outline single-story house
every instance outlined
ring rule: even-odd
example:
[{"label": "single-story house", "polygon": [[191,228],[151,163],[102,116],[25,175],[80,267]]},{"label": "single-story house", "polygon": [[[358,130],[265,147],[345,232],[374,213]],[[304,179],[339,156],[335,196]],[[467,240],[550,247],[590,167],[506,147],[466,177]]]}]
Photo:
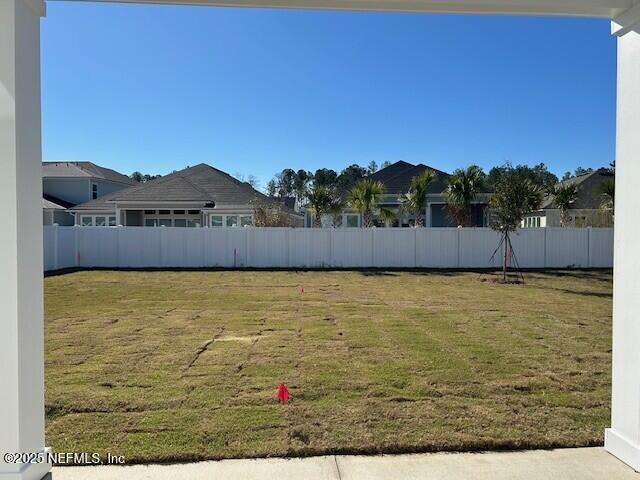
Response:
[{"label": "single-story house", "polygon": [[42,162],[43,211],[43,224],[74,225],[73,215],[67,210],[76,205],[122,189],[137,184],[134,180],[114,170],[103,167],[87,161],[78,162],[66,161],[59,161],[55,162]]},{"label": "single-story house", "polygon": [[[75,215],[75,224],[82,226],[138,226],[155,227],[159,226],[172,227],[232,227],[253,225],[254,210],[255,202],[269,204],[277,202],[254,189],[251,185],[236,179],[230,175],[206,164],[202,163],[141,184],[136,185],[75,206],[71,210]],[[302,226],[302,217],[290,210],[291,226]]]},{"label": "single-story house", "polygon": [[[409,227],[415,225],[415,215],[407,212],[403,212],[401,208],[402,197],[409,192],[412,179],[426,170],[432,171],[435,175],[435,180],[428,186],[427,201],[424,217],[425,227],[457,227],[455,221],[448,215],[445,194],[450,174],[423,164],[416,165],[403,161],[398,161],[372,174],[368,178],[383,183],[386,193],[378,199],[379,206],[393,210],[397,212],[396,218],[390,226],[395,227]],[[491,193],[483,193],[478,195],[472,206],[472,218],[474,226],[486,226],[488,221],[487,209]],[[362,225],[361,215],[351,208],[347,208],[340,217],[338,224],[343,227],[358,227]],[[305,227],[313,227],[313,213],[307,210],[305,214]],[[375,226],[385,227],[385,222],[377,215],[374,220]],[[323,226],[331,225],[332,220],[328,215],[323,220]]]},{"label": "single-story house", "polygon": [[[609,169],[601,168],[591,172],[571,178],[558,184],[560,186],[573,185],[577,186],[577,197],[569,214],[569,223],[565,226],[578,228],[591,227],[612,227],[614,219],[612,209],[602,209],[603,199],[602,188],[605,183],[614,181],[616,175]],[[544,200],[540,210],[527,214],[522,222],[522,228],[561,227],[561,210],[556,206],[554,197],[551,193]]]}]

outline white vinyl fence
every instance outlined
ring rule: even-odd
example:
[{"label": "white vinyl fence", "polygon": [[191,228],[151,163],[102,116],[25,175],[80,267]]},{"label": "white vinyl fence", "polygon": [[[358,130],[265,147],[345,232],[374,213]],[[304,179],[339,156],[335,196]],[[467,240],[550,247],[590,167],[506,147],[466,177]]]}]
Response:
[{"label": "white vinyl fence", "polygon": [[[495,268],[501,265],[501,250],[490,260],[499,242],[499,236],[489,228],[325,229],[256,228],[163,228],[135,227],[72,227],[44,226],[44,262],[46,271],[72,267],[138,268],[205,267],[254,268]],[[542,228],[520,230],[512,238],[515,254],[522,268],[588,268],[613,267],[613,229]]]}]

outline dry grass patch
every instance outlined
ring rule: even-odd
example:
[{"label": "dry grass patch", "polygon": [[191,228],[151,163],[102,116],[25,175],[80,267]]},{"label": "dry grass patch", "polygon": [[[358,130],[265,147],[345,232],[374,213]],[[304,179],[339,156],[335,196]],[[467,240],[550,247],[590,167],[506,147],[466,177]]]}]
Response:
[{"label": "dry grass patch", "polygon": [[[609,420],[612,280],[610,272],[562,272],[527,274],[527,285],[504,285],[480,281],[476,273],[362,272],[128,272],[85,271],[45,279],[47,444],[59,451],[95,451],[123,455],[131,462],[142,462],[335,453],[401,452],[598,445]],[[279,382],[286,383],[294,397],[289,405],[278,405],[274,397]]]}]

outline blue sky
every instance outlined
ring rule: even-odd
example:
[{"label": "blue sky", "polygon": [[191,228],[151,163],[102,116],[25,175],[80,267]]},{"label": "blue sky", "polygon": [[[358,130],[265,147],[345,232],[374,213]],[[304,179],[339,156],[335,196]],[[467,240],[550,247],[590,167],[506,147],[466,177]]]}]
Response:
[{"label": "blue sky", "polygon": [[447,171],[474,163],[487,169],[508,160],[517,163],[546,163],[557,175],[576,168],[605,166],[614,159],[616,46],[606,20],[459,16],[102,4],[48,2],[48,16],[42,22],[43,155],[46,160],[88,160],[125,172],[164,173],[203,161],[231,173],[255,174],[263,185],[276,172],[286,167],[314,170],[323,166],[339,170],[349,164],[402,160],[430,165]]}]

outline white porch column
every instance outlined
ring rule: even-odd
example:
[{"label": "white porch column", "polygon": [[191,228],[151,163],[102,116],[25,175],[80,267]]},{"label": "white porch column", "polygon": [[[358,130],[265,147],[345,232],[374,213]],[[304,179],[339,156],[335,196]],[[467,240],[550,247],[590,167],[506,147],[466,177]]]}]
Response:
[{"label": "white porch column", "polygon": [[5,462],[5,454],[24,452],[44,453],[44,370],[43,347],[43,255],[40,111],[40,18],[44,13],[43,0],[0,0],[0,169],[0,203],[3,207],[3,223],[0,234],[0,367],[0,480],[40,480],[50,469],[51,465]]},{"label": "white porch column", "polygon": [[[640,294],[640,248],[638,242],[640,231],[638,220],[640,213],[640,198],[637,191],[637,180],[640,176],[640,32],[636,22],[634,27],[616,32],[624,34],[618,38],[618,86],[617,119],[616,184],[613,317],[612,424],[605,434],[605,446],[608,451],[640,472]],[[614,20],[614,34],[619,27]]]}]

